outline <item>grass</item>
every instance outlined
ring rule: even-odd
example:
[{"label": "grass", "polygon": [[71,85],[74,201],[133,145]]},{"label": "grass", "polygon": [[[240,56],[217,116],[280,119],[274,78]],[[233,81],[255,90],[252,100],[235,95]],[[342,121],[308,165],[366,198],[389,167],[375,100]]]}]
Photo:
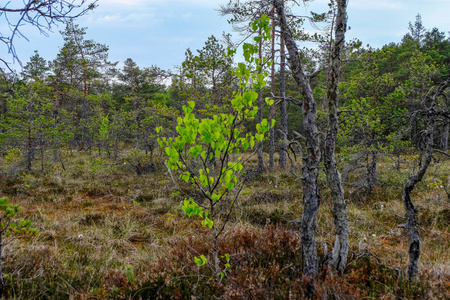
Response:
[{"label": "grass", "polygon": [[[210,233],[196,220],[187,219],[180,209],[185,194],[194,192],[187,186],[181,186],[182,191],[170,182],[164,168],[160,163],[156,172],[138,176],[121,160],[116,161],[76,152],[73,157],[67,153],[64,157],[66,171],[59,165],[48,162],[43,171],[38,170],[13,177],[3,172],[0,183],[1,196],[8,196],[11,202],[23,206],[21,216],[30,219],[41,234],[32,240],[16,240],[4,250],[5,265],[3,265],[6,283],[5,297],[13,299],[111,299],[187,298],[262,299],[304,298],[307,282],[299,268],[301,264],[298,223],[291,221],[300,220],[302,213],[301,181],[294,175],[278,170],[253,177],[242,194],[224,238],[219,245],[219,254],[229,253],[231,267],[221,281],[212,280],[213,272],[208,265],[200,267],[195,264],[193,258],[202,254],[211,259]],[[418,209],[422,250],[419,279],[413,283],[406,282],[405,273],[408,261],[408,240],[405,232],[397,226],[403,222],[404,209],[401,200],[402,184],[413,168],[412,163],[404,159],[401,173],[394,172],[391,160],[381,158],[378,167],[380,182],[372,194],[353,194],[348,205],[351,248],[348,267],[343,277],[335,276],[326,271],[320,272],[315,297],[325,299],[450,299],[450,228],[449,219],[450,203],[443,188],[433,183],[448,184],[450,161],[443,160],[430,168],[425,181],[413,192],[413,198]],[[334,239],[334,225],[331,211],[332,201],[327,189],[323,188],[317,231],[318,253],[322,255],[325,243],[330,250]],[[321,187],[327,186],[322,173]]]}]

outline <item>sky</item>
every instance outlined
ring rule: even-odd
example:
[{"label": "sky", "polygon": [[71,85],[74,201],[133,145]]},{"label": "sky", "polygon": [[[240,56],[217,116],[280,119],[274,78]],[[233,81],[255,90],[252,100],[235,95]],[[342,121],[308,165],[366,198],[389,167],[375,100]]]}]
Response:
[{"label": "sky", "polygon": [[[219,5],[228,3],[228,0],[99,0],[97,9],[75,21],[81,26],[88,28],[86,38],[109,46],[109,60],[120,64],[128,58],[132,58],[141,67],[148,67],[154,65],[166,70],[181,64],[184,59],[186,49],[190,48],[194,51],[202,48],[208,37],[212,35],[220,38],[223,32],[230,33],[237,38],[238,34],[233,32],[225,17],[220,17],[218,13]],[[408,32],[408,22],[414,22],[416,14],[421,13],[423,25],[428,29],[436,27],[445,32],[450,31],[450,19],[447,15],[450,11],[450,0],[349,0],[348,9],[348,24],[351,29],[347,32],[346,39],[357,38],[367,45],[378,48],[390,42],[400,42],[404,34]],[[16,40],[16,51],[24,65],[33,54],[33,50],[38,50],[39,54],[47,60],[53,60],[64,43],[59,32],[65,28],[61,25],[58,27],[54,26],[48,37],[40,34],[35,28],[23,27],[23,32],[29,40],[21,39]],[[308,5],[295,8],[299,13],[305,14],[311,11],[319,12],[327,10],[328,0],[317,0]],[[4,48],[0,48],[0,57],[12,63],[12,59],[6,52]],[[4,20],[0,18],[0,32],[5,34]],[[20,71],[20,66],[16,63],[12,67]]]}]

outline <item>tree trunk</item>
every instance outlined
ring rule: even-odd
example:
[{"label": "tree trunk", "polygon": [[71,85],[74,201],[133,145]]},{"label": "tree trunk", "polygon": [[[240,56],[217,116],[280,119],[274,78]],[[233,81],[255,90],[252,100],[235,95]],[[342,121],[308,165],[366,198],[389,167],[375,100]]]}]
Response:
[{"label": "tree trunk", "polygon": [[286,63],[285,47],[284,40],[281,36],[280,41],[280,96],[281,100],[280,105],[280,123],[281,127],[282,141],[280,150],[279,155],[279,160],[280,168],[285,169],[287,164],[288,139],[288,129],[287,108],[287,104],[285,99],[286,91],[285,73]]},{"label": "tree trunk", "polygon": [[[414,206],[410,195],[416,184],[422,180],[432,159],[434,135],[434,118],[443,113],[448,119],[449,115],[449,111],[436,111],[435,109],[437,97],[444,94],[445,90],[449,85],[450,81],[448,80],[440,85],[434,95],[428,109],[421,113],[426,116],[424,138],[422,142],[420,160],[420,167],[417,173],[409,177],[403,189],[402,199],[405,207],[407,222],[399,226],[406,229],[409,239],[409,255],[408,280],[412,281],[417,276],[418,270],[418,263],[420,256],[420,240],[417,228],[417,211]],[[425,98],[422,102],[422,107],[425,107],[427,96]]]},{"label": "tree trunk", "polygon": [[[263,143],[259,141],[257,151],[258,163],[257,172],[262,173],[264,170],[263,149]],[[258,89],[258,113],[257,115],[258,123],[261,123],[263,118],[262,112],[263,108],[263,100],[262,91]],[[262,65],[262,52],[261,47],[262,49],[262,43],[260,40],[259,45],[259,53],[258,51],[260,61]],[[262,33],[260,28],[259,33],[260,36]],[[260,73],[262,72],[261,70]]]},{"label": "tree trunk", "polygon": [[442,141],[442,150],[446,151],[446,150],[450,149],[448,148],[449,140],[450,122],[449,120],[446,120],[446,125],[444,127]]},{"label": "tree trunk", "polygon": [[4,297],[3,296],[4,290],[4,284],[3,267],[3,238],[2,234],[0,234],[0,298]]},{"label": "tree trunk", "polygon": [[34,154],[33,152],[34,150],[33,140],[31,134],[31,127],[28,127],[28,132],[27,149],[26,160],[27,166],[27,170],[30,171],[31,171],[32,167],[32,162]]},{"label": "tree trunk", "polygon": [[303,126],[306,143],[306,151],[304,151],[302,159],[303,161],[302,176],[303,198],[304,207],[301,225],[302,235],[301,239],[302,245],[303,273],[309,276],[316,274],[318,269],[318,260],[315,239],[315,232],[320,201],[318,183],[319,164],[321,159],[321,155],[319,139],[319,135],[316,122],[316,106],[309,80],[304,71],[298,49],[292,36],[292,32],[288,26],[285,14],[284,3],[280,0],[273,0],[273,4],[276,9],[282,36],[289,53],[288,59],[293,76],[303,96]]},{"label": "tree trunk", "polygon": [[414,206],[410,195],[416,184],[422,180],[431,161],[433,148],[433,128],[431,120],[428,120],[427,132],[426,133],[425,149],[421,149],[424,156],[419,171],[415,174],[409,177],[403,188],[402,198],[405,208],[407,220],[406,224],[399,225],[407,230],[410,245],[409,250],[408,280],[413,280],[416,276],[418,272],[418,261],[420,257],[420,240],[417,228],[417,211]]},{"label": "tree trunk", "polygon": [[60,94],[59,85],[60,71],[56,74],[55,79],[55,94],[56,96],[55,109],[53,112],[53,126],[55,133],[52,137],[53,143],[53,160],[55,164],[58,160],[58,146],[57,135],[59,134],[56,134],[58,125],[58,121],[60,102]]},{"label": "tree trunk", "polygon": [[[272,57],[271,74],[271,89],[272,95],[275,95],[275,20],[273,17],[272,22],[272,36],[271,53]],[[270,127],[269,133],[270,137],[269,146],[269,169],[272,173],[274,170],[274,164],[275,142],[275,127]],[[270,116],[269,120],[270,124],[275,117],[275,106],[271,104],[270,109]],[[274,14],[274,10],[272,10],[272,17]]]},{"label": "tree trunk", "polygon": [[337,0],[337,10],[335,32],[335,38],[330,57],[330,64],[327,81],[328,119],[328,129],[325,142],[324,155],[324,162],[326,169],[328,183],[330,187],[333,200],[333,213],[336,238],[332,253],[331,266],[340,273],[343,273],[346,265],[348,252],[348,227],[347,204],[344,198],[344,192],[341,175],[337,167],[335,156],[336,141],[338,130],[338,85],[341,68],[341,53],[344,45],[347,20],[346,10],[347,0]]},{"label": "tree trunk", "polygon": [[377,165],[377,150],[365,150],[367,151],[366,158],[367,182],[367,185],[368,193],[372,193],[373,189],[375,186],[377,182],[377,177],[376,173],[377,173],[376,169]]}]

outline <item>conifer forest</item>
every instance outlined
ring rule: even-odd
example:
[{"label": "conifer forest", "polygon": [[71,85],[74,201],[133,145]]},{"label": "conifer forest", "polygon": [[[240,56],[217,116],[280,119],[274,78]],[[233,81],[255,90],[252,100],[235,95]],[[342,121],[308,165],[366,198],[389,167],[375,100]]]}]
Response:
[{"label": "conifer forest", "polygon": [[[186,49],[184,60],[172,69],[139,65],[132,57],[120,62],[110,61],[108,41],[88,39],[89,28],[78,22],[106,2],[82,0],[16,0],[0,4],[0,44],[6,54],[0,58],[0,299],[450,299],[450,28],[428,28],[418,13],[405,27],[402,39],[377,48],[347,37],[352,0],[330,0],[324,11],[299,16],[295,10],[304,1],[284,0],[230,0],[224,5],[217,5],[216,13],[230,23],[223,36],[209,36],[201,49]],[[33,28],[44,34],[61,35],[63,41],[53,59],[44,59],[38,48],[31,57],[20,57],[16,42],[19,36],[27,38],[25,28]],[[13,60],[23,62],[19,70],[11,64]]]}]

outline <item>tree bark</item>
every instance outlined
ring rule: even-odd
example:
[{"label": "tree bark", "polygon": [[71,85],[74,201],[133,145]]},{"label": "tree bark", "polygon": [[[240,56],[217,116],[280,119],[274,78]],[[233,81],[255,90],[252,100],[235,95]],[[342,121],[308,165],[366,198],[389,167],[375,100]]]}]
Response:
[{"label": "tree bark", "polygon": [[377,183],[377,154],[378,150],[367,150],[367,160],[366,164],[367,174],[367,183],[368,193],[372,193],[373,190]]},{"label": "tree bark", "polygon": [[450,122],[449,120],[446,120],[446,125],[444,127],[443,137],[442,148],[444,151],[448,150],[449,140]]},{"label": "tree bark", "polygon": [[333,213],[336,237],[332,253],[332,258],[330,262],[332,268],[342,274],[346,266],[348,251],[348,227],[347,204],[344,198],[344,192],[341,175],[337,167],[335,156],[335,152],[338,129],[338,85],[341,69],[341,53],[344,45],[347,22],[347,16],[346,12],[347,0],[337,0],[337,13],[335,23],[335,37],[330,56],[330,64],[328,73],[327,84],[328,120],[328,129],[325,142],[324,153],[324,162],[326,169],[328,183],[330,187],[333,200]]},{"label": "tree bark", "polygon": [[421,166],[417,173],[409,177],[403,188],[402,199],[405,207],[407,220],[407,223],[399,226],[406,228],[409,239],[410,246],[409,253],[408,280],[413,280],[416,276],[418,272],[418,261],[420,257],[420,240],[417,228],[417,210],[414,206],[410,195],[416,184],[422,180],[432,158],[433,144],[433,128],[432,123],[429,119],[426,134],[425,149],[422,149],[422,153],[425,154],[425,158],[422,159]]},{"label": "tree bark", "polygon": [[[258,163],[257,172],[260,173],[264,172],[263,148],[263,143],[259,141],[257,151]],[[263,108],[263,100],[262,91],[258,89],[258,113],[257,115],[258,123],[261,123],[263,118],[262,112]],[[260,40],[259,45],[259,51],[258,51],[260,62],[262,62],[262,43]],[[262,33],[260,28],[259,33],[260,36]]]},{"label": "tree bark", "polygon": [[[420,167],[417,173],[409,177],[403,188],[402,199],[405,207],[407,222],[399,226],[406,229],[410,242],[409,251],[408,280],[412,281],[417,276],[418,270],[418,263],[420,256],[420,240],[417,228],[417,211],[412,202],[411,193],[417,183],[422,180],[432,159],[434,136],[434,118],[442,113],[447,115],[449,111],[436,111],[435,109],[437,97],[444,94],[445,89],[449,86],[450,82],[448,79],[438,87],[430,104],[426,111],[421,112],[426,118],[426,128],[424,134],[424,139],[422,142],[420,160]],[[422,102],[422,106],[425,107],[427,96],[425,98]]]},{"label": "tree bark", "polygon": [[[275,20],[273,17],[272,22],[272,33],[271,54],[272,58],[271,73],[271,89],[272,95],[275,95]],[[270,137],[269,144],[269,169],[272,173],[274,170],[274,164],[275,142],[275,127],[270,127],[269,133]],[[272,104],[269,109],[270,111],[270,116],[269,120],[270,124],[275,117],[275,105]],[[272,16],[274,16],[274,10],[272,10]]]},{"label": "tree bark", "polygon": [[280,118],[282,138],[282,145],[279,154],[279,160],[280,168],[285,169],[287,164],[288,139],[287,105],[285,97],[286,95],[286,81],[285,77],[286,61],[285,49],[284,38],[280,37],[280,96],[281,100],[280,105]]},{"label": "tree bark", "polygon": [[302,245],[303,273],[309,276],[316,274],[318,269],[318,260],[315,239],[315,232],[320,201],[318,182],[319,165],[321,158],[319,135],[316,122],[316,106],[308,76],[304,72],[300,56],[291,31],[287,23],[284,7],[282,0],[273,0],[273,4],[276,9],[282,36],[289,53],[288,59],[293,76],[303,96],[303,102],[302,106],[303,114],[303,122],[304,134],[306,142],[306,151],[304,151],[302,159],[303,161],[302,176],[303,198],[304,207],[301,224],[302,235],[301,239]]}]

